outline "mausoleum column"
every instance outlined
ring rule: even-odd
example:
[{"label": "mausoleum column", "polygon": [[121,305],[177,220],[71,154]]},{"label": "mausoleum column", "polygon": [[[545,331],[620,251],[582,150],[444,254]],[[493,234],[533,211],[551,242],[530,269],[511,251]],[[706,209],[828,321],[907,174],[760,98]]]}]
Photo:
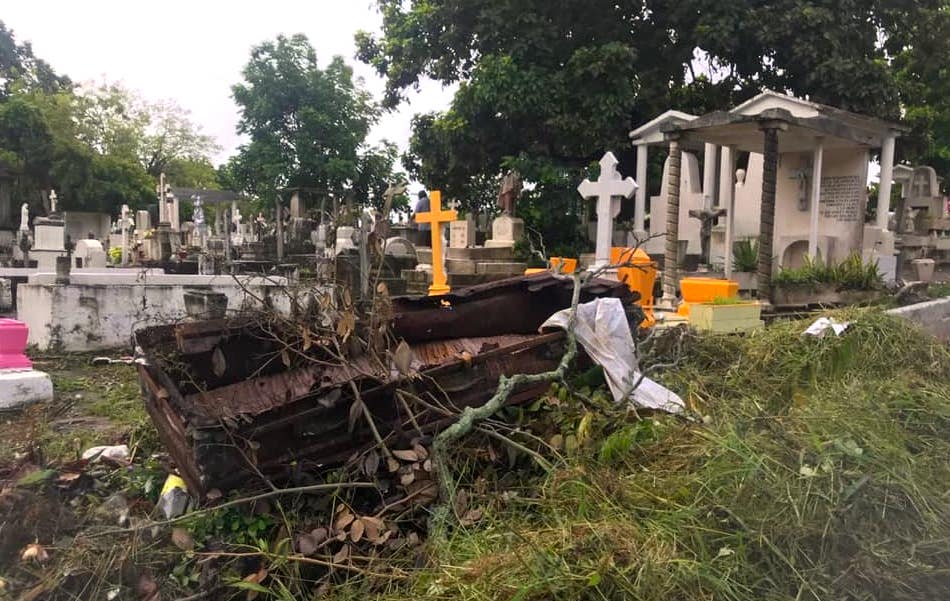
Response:
[{"label": "mausoleum column", "polygon": [[735,176],[736,156],[735,146],[723,146],[721,152],[720,185],[720,205],[726,209],[726,226],[724,240],[724,270],[726,279],[731,279],[733,271],[733,252],[735,229],[735,196],[736,180]]},{"label": "mausoleum column", "polygon": [[703,192],[703,208],[710,211],[716,203],[716,174],[717,166],[718,146],[714,144],[706,143],[704,147]]},{"label": "mausoleum column", "polygon": [[893,167],[896,136],[893,132],[889,132],[883,140],[880,161],[880,181],[877,205],[877,218],[876,223],[877,227],[883,230],[887,229],[890,205],[890,200],[893,177]]},{"label": "mausoleum column", "polygon": [[780,121],[765,121],[760,126],[763,132],[764,139],[763,148],[764,159],[760,225],[760,234],[758,248],[758,268],[757,279],[759,299],[765,301],[770,299],[771,289],[771,279],[773,268],[773,245],[777,176],[779,153],[778,131],[787,129],[787,124]]},{"label": "mausoleum column", "polygon": [[[635,201],[634,224],[634,231],[637,236],[641,236],[645,231],[645,217],[648,188],[647,178],[648,174],[648,144],[642,143],[636,146],[637,150],[636,161],[636,180],[639,186],[636,192]],[[638,244],[642,244],[644,240],[638,240]]]},{"label": "mausoleum column", "polygon": [[678,282],[678,231],[680,208],[681,165],[682,155],[679,138],[679,134],[667,134],[670,143],[669,150],[667,179],[668,183],[666,236],[665,241],[665,253],[662,284],[663,288],[663,299],[671,303],[675,299]]},{"label": "mausoleum column", "polygon": [[813,258],[818,256],[819,219],[820,213],[820,201],[823,159],[824,143],[823,138],[816,138],[816,145],[814,151],[812,177],[812,187],[810,211],[810,221],[808,251],[809,256]]}]

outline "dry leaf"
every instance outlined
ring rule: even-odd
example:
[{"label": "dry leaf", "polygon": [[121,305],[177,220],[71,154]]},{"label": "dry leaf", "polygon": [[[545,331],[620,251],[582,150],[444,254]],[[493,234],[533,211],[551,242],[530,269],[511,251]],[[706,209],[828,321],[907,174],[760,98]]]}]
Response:
[{"label": "dry leaf", "polygon": [[431,480],[416,480],[407,487],[407,495],[412,497],[411,501],[415,504],[420,505],[426,505],[438,498],[438,488],[435,482]]},{"label": "dry leaf", "polygon": [[413,450],[415,451],[419,461],[423,461],[427,459],[429,455],[428,451],[423,446],[418,443],[413,445]]},{"label": "dry leaf", "polygon": [[213,488],[206,493],[205,498],[208,501],[215,501],[221,499],[223,496],[222,492],[217,488]]},{"label": "dry leaf", "polygon": [[321,544],[325,542],[329,537],[329,530],[325,527],[318,527],[310,532],[310,536],[313,537],[317,544]]},{"label": "dry leaf", "polygon": [[350,550],[348,545],[344,545],[332,558],[332,563],[339,564],[345,561],[349,555]]},{"label": "dry leaf", "polygon": [[147,573],[143,573],[139,578],[138,583],[138,590],[140,601],[157,601],[159,598],[159,588],[157,583],[151,575]]},{"label": "dry leaf", "polygon": [[355,328],[355,316],[350,312],[346,312],[341,314],[337,324],[336,333],[343,343],[346,341]]},{"label": "dry leaf", "polygon": [[303,534],[298,536],[296,542],[296,548],[298,552],[306,556],[314,553],[318,549],[319,544],[313,536],[309,534]]},{"label": "dry leaf", "polygon": [[216,346],[211,358],[212,370],[215,376],[219,378],[223,376],[227,369],[227,363],[224,354],[220,348]]},{"label": "dry leaf", "polygon": [[405,450],[396,450],[391,453],[397,458],[404,461],[411,462],[415,462],[419,460],[417,453],[411,449]]},{"label": "dry leaf", "polygon": [[289,368],[291,365],[291,361],[290,356],[287,350],[285,348],[281,353],[281,359],[284,366]]},{"label": "dry leaf", "polygon": [[403,474],[400,478],[400,483],[404,486],[408,486],[415,481],[415,475],[411,470],[409,473]]},{"label": "dry leaf", "polygon": [[398,472],[400,465],[398,461],[391,457],[387,457],[387,468],[390,473]]},{"label": "dry leaf", "polygon": [[363,472],[365,475],[370,477],[376,474],[379,468],[380,462],[380,455],[374,451],[370,451],[365,458],[363,462]]},{"label": "dry leaf", "polygon": [[49,560],[49,555],[43,546],[37,543],[33,543],[27,545],[21,552],[21,561],[35,561],[39,563],[43,563]]},{"label": "dry leaf", "polygon": [[397,347],[393,354],[394,363],[397,370],[402,376],[409,376],[411,364],[413,358],[412,351],[409,345],[403,339]]},{"label": "dry leaf", "polygon": [[349,410],[348,423],[348,432],[351,433],[353,432],[359,419],[363,414],[363,403],[359,398],[355,398]]},{"label": "dry leaf", "polygon": [[[243,579],[246,582],[259,585],[266,578],[268,573],[266,569],[262,568],[257,572],[249,575]],[[246,601],[252,601],[260,595],[259,591],[253,590],[247,590]]]},{"label": "dry leaf", "polygon": [[370,517],[364,517],[360,519],[364,526],[365,532],[365,537],[371,542],[376,543],[379,539],[380,531],[384,525],[381,519]]},{"label": "dry leaf", "polygon": [[302,335],[303,343],[302,348],[304,352],[308,351],[312,346],[312,342],[311,335],[309,327],[304,326],[300,329],[302,329]]},{"label": "dry leaf", "polygon": [[365,531],[365,526],[362,520],[360,519],[353,522],[350,532],[350,538],[354,543],[358,543],[362,538]]},{"label": "dry leaf", "polygon": [[432,459],[428,459],[423,462],[422,466],[424,471],[427,472],[431,472],[432,468]]},{"label": "dry leaf", "polygon": [[472,525],[478,521],[483,517],[483,511],[480,509],[470,509],[464,514],[460,520],[460,524],[463,526],[468,526]]},{"label": "dry leaf", "polygon": [[195,547],[195,541],[189,532],[183,528],[173,528],[171,535],[171,541],[176,547],[183,551],[192,551]]},{"label": "dry leaf", "polygon": [[56,481],[61,484],[68,484],[73,482],[80,478],[82,475],[81,473],[71,472],[66,472],[59,475]]},{"label": "dry leaf", "polygon": [[348,526],[355,520],[355,516],[349,511],[345,511],[338,516],[334,524],[334,529],[337,531],[342,531]]}]

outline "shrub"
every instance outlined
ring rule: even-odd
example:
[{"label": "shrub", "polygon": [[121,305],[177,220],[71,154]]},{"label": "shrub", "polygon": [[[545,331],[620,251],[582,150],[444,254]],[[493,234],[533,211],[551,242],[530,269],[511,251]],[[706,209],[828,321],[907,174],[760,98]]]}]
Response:
[{"label": "shrub", "polygon": [[783,267],[773,279],[773,284],[777,286],[816,286],[820,284],[830,284],[841,290],[875,290],[883,286],[883,278],[878,269],[878,262],[865,263],[859,254],[852,253],[840,263],[826,262],[819,257],[815,258],[805,255],[803,267],[791,269]]}]

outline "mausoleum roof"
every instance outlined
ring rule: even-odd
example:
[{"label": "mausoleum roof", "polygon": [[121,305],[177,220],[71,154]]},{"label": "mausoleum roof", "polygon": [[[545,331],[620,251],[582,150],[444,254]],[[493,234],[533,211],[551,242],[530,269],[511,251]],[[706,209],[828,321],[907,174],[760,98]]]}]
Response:
[{"label": "mausoleum roof", "polygon": [[821,136],[826,148],[879,148],[887,135],[899,135],[909,129],[905,126],[769,90],[765,91],[727,111],[716,111],[699,117],[674,110],[668,111],[634,130],[628,134],[634,144],[660,144],[666,134],[677,132],[682,133],[682,142],[687,146],[705,143],[734,146],[742,151],[762,152],[761,122],[772,120],[783,121],[785,128],[779,135],[782,152],[813,151],[816,138]]},{"label": "mausoleum roof", "polygon": [[693,142],[699,141],[724,146],[732,146],[741,151],[763,153],[763,141],[762,126],[770,122],[780,124],[779,141],[781,152],[812,152],[819,137],[827,149],[854,148],[879,148],[887,131],[872,131],[837,118],[821,115],[810,117],[795,116],[792,112],[784,108],[770,108],[751,115],[733,111],[722,111],[710,113],[687,123],[678,125],[670,124],[663,129],[666,134],[678,134]]},{"label": "mausoleum roof", "polygon": [[657,117],[635,129],[629,133],[629,137],[635,145],[642,144],[662,144],[665,140],[663,132],[663,128],[673,124],[677,124],[686,123],[695,120],[698,116],[675,110],[668,110]]}]

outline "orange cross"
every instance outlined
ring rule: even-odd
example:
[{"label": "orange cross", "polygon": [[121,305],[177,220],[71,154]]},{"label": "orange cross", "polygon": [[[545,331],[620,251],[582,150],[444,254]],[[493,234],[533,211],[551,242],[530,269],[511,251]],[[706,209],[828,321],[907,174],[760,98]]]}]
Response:
[{"label": "orange cross", "polygon": [[416,223],[431,223],[431,242],[432,254],[433,282],[429,289],[429,296],[445,295],[451,290],[447,284],[447,277],[443,267],[442,224],[457,220],[458,216],[456,210],[443,210],[441,206],[441,191],[435,190],[430,193],[430,211],[416,214],[415,219]]}]

